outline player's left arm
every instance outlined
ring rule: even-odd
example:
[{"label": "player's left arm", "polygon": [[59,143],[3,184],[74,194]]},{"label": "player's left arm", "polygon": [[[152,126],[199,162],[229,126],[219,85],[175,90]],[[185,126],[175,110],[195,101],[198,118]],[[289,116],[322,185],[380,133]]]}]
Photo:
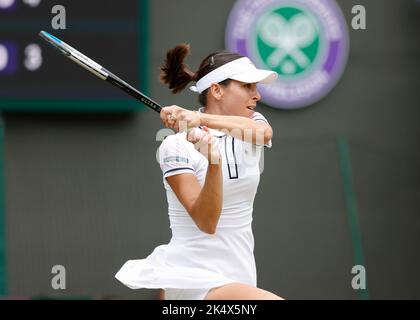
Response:
[{"label": "player's left arm", "polygon": [[273,129],[267,122],[239,116],[233,116],[217,115],[201,113],[200,116],[200,124],[221,131],[226,130],[228,134],[238,139],[258,145],[267,145],[272,138],[273,134]]},{"label": "player's left arm", "polygon": [[[181,127],[189,128],[203,126],[210,128],[219,130],[228,134],[238,139],[257,145],[268,145],[273,135],[273,129],[263,117],[258,117],[254,119],[238,116],[216,115],[187,110],[178,106],[170,106],[162,109],[161,116],[163,122],[166,127],[172,128],[179,131],[184,129]],[[169,114],[173,117],[174,120],[170,121]]]}]

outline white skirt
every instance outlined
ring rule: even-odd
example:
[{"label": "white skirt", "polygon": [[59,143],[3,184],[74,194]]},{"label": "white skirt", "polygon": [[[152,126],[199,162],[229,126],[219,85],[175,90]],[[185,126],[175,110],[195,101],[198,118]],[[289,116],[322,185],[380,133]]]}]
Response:
[{"label": "white skirt", "polygon": [[[231,283],[235,281],[226,277],[219,273],[201,268],[188,267],[182,266],[171,266],[167,264],[168,248],[171,248],[170,256],[175,255],[178,250],[174,250],[174,246],[169,244],[158,246],[146,259],[131,260],[127,261],[116,274],[115,277],[125,285],[132,289],[148,288],[153,289],[161,288],[198,289],[209,289]],[[182,258],[186,252],[178,252],[179,258]]]},{"label": "white skirt", "polygon": [[169,288],[165,289],[165,300],[204,300],[207,295],[209,291],[209,289],[178,289]]},{"label": "white skirt", "polygon": [[236,282],[256,286],[256,274],[255,261],[253,253],[253,237],[249,220],[241,225],[238,223],[233,227],[221,219],[216,234],[209,235],[200,231],[194,226],[183,226],[171,224],[173,236],[168,244],[158,246],[146,259],[128,260],[114,276],[125,285],[132,289],[148,288],[153,289],[206,289],[205,293],[212,288]]}]

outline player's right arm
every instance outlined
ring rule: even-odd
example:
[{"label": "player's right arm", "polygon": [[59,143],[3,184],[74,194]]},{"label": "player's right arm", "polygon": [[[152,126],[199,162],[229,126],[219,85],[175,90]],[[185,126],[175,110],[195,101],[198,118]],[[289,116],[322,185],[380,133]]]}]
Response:
[{"label": "player's right arm", "polygon": [[215,145],[215,139],[209,133],[206,127],[203,131],[191,131],[187,139],[194,144],[196,148],[209,160],[205,181],[202,187],[193,173],[183,173],[166,177],[168,183],[180,202],[192,218],[199,229],[208,234],[215,234],[222,209],[223,193],[223,188],[221,159],[219,151]]},{"label": "player's right arm", "polygon": [[208,234],[214,234],[216,231],[217,225],[222,209],[222,183],[221,164],[212,164],[208,166],[205,183],[202,188],[198,182],[196,176],[190,173],[181,174],[168,177],[167,180],[172,189],[175,193],[178,199],[190,215],[200,230]]}]

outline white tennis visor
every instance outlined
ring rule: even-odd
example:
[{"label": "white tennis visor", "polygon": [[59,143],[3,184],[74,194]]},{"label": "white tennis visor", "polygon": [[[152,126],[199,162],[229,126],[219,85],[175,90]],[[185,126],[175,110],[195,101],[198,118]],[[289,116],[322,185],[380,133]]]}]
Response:
[{"label": "white tennis visor", "polygon": [[191,86],[190,90],[200,94],[210,87],[213,83],[219,83],[227,79],[237,80],[246,83],[260,83],[265,84],[274,82],[278,78],[278,74],[276,72],[268,70],[257,69],[250,59],[246,57],[243,57],[225,64],[209,73],[198,81],[195,86]]}]

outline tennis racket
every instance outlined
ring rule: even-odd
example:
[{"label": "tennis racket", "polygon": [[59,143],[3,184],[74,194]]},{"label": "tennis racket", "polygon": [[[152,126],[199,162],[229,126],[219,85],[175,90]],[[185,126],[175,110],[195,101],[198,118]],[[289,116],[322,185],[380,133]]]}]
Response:
[{"label": "tennis racket", "polygon": [[159,113],[163,107],[147,96],[100,65],[88,57],[61,40],[47,32],[42,31],[38,34],[41,37],[70,59],[97,76],[97,77],[110,83],[137,99],[150,108]]}]

